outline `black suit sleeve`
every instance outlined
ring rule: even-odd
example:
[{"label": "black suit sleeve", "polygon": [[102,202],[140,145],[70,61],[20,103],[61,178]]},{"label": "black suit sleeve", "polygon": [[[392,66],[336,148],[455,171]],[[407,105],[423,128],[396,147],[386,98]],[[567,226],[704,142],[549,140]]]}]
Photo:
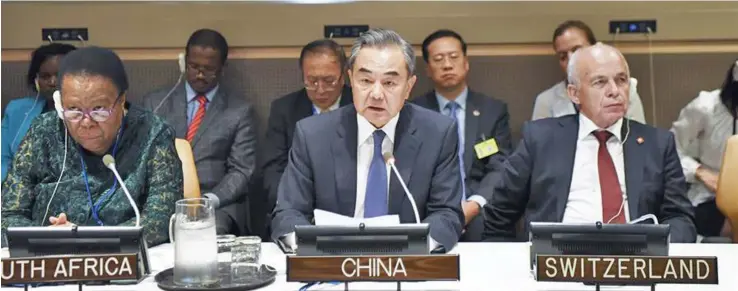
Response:
[{"label": "black suit sleeve", "polygon": [[457,126],[454,121],[447,129],[443,141],[443,143],[431,182],[430,192],[426,207],[428,216],[422,221],[430,225],[430,236],[435,240],[440,243],[448,250],[452,249],[457,242],[461,234],[464,218],[461,208],[462,193],[461,189],[462,185],[458,156],[458,139]]},{"label": "black suit sleeve", "polygon": [[294,225],[309,225],[313,215],[315,196],[315,191],[313,173],[310,167],[306,137],[298,122],[297,123],[291,149],[288,155],[288,162],[285,171],[280,180],[276,205],[273,212],[272,227],[272,238],[277,240],[282,236],[294,231]]},{"label": "black suit sleeve", "polygon": [[256,167],[256,125],[253,118],[253,110],[251,106],[243,109],[243,115],[237,120],[238,124],[233,142],[230,148],[230,153],[226,160],[227,173],[211,191],[219,197],[221,208],[237,202],[241,201],[248,191],[248,187]]},{"label": "black suit sleeve", "polygon": [[263,168],[264,174],[264,187],[268,194],[267,206],[270,213],[277,201],[277,189],[282,175],[287,164],[288,156],[291,140],[288,140],[286,116],[281,112],[286,109],[282,107],[276,101],[272,103],[268,120],[268,125],[265,137],[265,142],[263,154],[264,164]]},{"label": "black suit sleeve", "polygon": [[476,194],[480,195],[486,199],[488,203],[491,201],[494,191],[495,184],[499,182],[502,176],[504,169],[504,163],[512,150],[511,139],[511,133],[509,123],[509,116],[506,104],[503,104],[498,118],[495,122],[495,127],[492,134],[497,144],[499,152],[489,157],[485,166],[485,174],[480,184]]},{"label": "black suit sleeve", "polygon": [[677,153],[673,134],[669,131],[664,156],[664,188],[663,199],[658,216],[659,222],[670,225],[671,243],[692,243],[696,241],[696,229],[694,223],[694,210],[686,194],[688,189],[681,165],[679,157]]},{"label": "black suit sleeve", "polygon": [[532,156],[531,149],[533,145],[532,137],[533,135],[530,131],[530,126],[524,126],[522,133],[523,137],[519,144],[504,164],[503,170],[500,174],[500,178],[495,184],[492,197],[485,207],[486,214],[484,236],[484,240],[513,240],[515,237],[515,227],[517,222],[523,214],[529,199],[530,183],[531,172],[533,167],[534,156]]}]

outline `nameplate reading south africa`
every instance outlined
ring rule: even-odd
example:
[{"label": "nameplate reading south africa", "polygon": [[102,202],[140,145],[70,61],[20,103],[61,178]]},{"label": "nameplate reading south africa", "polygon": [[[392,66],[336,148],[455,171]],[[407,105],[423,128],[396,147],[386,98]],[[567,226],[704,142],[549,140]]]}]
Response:
[{"label": "nameplate reading south africa", "polygon": [[86,255],[52,256],[21,258],[2,258],[2,284],[21,284],[51,282],[73,282],[92,281],[125,280],[137,279],[137,254],[118,254],[114,255]]},{"label": "nameplate reading south africa", "polygon": [[460,279],[459,268],[459,255],[417,255],[413,256],[287,256],[287,281],[291,282],[320,281],[338,281],[342,282],[353,281],[453,281]]}]

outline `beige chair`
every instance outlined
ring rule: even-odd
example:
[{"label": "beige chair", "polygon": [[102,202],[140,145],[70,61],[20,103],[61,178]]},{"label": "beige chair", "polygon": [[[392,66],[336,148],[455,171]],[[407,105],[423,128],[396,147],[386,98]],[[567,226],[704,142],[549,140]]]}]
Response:
[{"label": "beige chair", "polygon": [[720,171],[716,196],[716,203],[720,211],[726,216],[732,227],[732,239],[734,243],[738,243],[738,135],[734,135],[728,139],[726,149],[724,154]]},{"label": "beige chair", "polygon": [[194,161],[194,156],[190,145],[188,141],[184,139],[175,139],[175,145],[177,153],[181,161],[182,165],[184,185],[184,198],[200,198],[201,196],[198,177]]}]

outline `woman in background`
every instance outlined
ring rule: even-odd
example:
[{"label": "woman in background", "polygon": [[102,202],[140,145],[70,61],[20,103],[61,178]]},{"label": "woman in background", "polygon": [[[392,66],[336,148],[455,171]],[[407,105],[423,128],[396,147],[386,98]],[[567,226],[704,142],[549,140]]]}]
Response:
[{"label": "woman in background", "polygon": [[678,120],[673,123],[672,131],[675,135],[678,150],[686,179],[691,185],[687,195],[695,208],[695,222],[698,234],[705,237],[724,236],[730,235],[731,227],[716,205],[715,198],[719,174],[727,141],[730,136],[737,134],[738,122],[738,59],[728,71],[722,88],[712,91],[703,91],[681,111]]},{"label": "woman in background", "polygon": [[76,48],[72,45],[56,43],[52,43],[37,48],[32,54],[26,82],[36,95],[32,97],[25,97],[12,100],[7,106],[2,122],[2,141],[1,150],[2,158],[1,181],[5,180],[9,167],[21,141],[25,136],[34,118],[42,113],[54,110],[52,95],[57,87],[57,75],[60,58]]}]

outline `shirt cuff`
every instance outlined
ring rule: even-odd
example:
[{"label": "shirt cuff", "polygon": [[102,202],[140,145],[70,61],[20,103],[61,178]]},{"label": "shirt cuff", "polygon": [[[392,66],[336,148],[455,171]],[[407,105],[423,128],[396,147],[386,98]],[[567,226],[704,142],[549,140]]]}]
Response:
[{"label": "shirt cuff", "polygon": [[294,253],[297,249],[296,233],[294,231],[279,237],[279,241],[280,241],[285,252],[290,252]]},{"label": "shirt cuff", "polygon": [[486,206],[487,201],[485,198],[480,195],[473,195],[466,200],[473,201],[479,204],[480,208],[484,208],[485,204]]},{"label": "shirt cuff", "polygon": [[428,245],[429,249],[428,250],[429,252],[434,250],[440,246],[442,245],[436,241],[430,236],[429,235]]}]

